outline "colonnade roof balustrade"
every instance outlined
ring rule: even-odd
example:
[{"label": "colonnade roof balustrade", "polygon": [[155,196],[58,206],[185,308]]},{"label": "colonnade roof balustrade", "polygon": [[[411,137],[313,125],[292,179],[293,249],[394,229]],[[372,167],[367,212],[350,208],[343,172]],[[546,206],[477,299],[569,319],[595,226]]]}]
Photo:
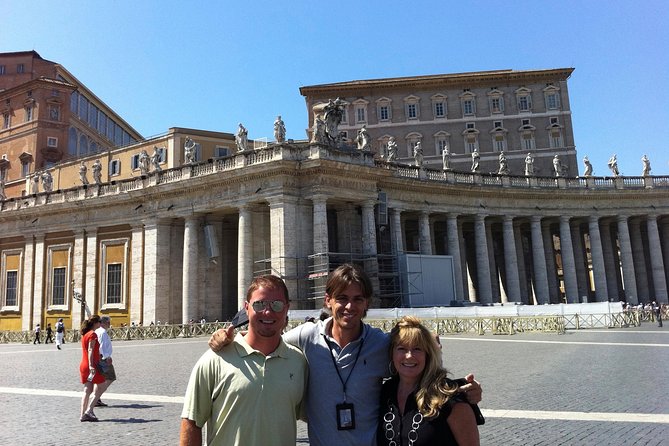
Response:
[{"label": "colonnade roof balustrade", "polygon": [[501,175],[493,173],[476,173],[451,170],[445,171],[440,169],[376,160],[372,152],[338,150],[323,145],[302,143],[286,143],[282,144],[272,144],[265,148],[235,154],[224,158],[212,159],[202,162],[160,171],[154,171],[139,177],[99,184],[92,184],[48,192],[44,192],[6,199],[0,203],[0,214],[55,203],[64,203],[100,197],[116,195],[195,178],[202,178],[213,175],[279,161],[302,162],[313,160],[325,160],[386,170],[393,178],[467,186],[478,186],[482,188],[542,189],[616,191],[628,190],[669,189],[669,176],[567,177],[546,177]]}]

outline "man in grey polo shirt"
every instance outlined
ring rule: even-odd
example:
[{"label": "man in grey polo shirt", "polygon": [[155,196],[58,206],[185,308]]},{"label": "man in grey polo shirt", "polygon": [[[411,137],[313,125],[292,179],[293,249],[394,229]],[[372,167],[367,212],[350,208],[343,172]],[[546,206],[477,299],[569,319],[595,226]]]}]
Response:
[{"label": "man in grey polo shirt", "polygon": [[[347,264],[339,267],[331,274],[326,285],[325,305],[332,311],[332,317],[314,324],[303,324],[284,334],[284,341],[300,348],[305,355],[309,364],[309,376],[306,400],[306,413],[311,446],[339,445],[374,445],[378,418],[380,391],[383,378],[390,376],[389,365],[389,335],[362,322],[368,310],[373,288],[369,278],[362,269],[354,265]],[[209,344],[213,350],[218,350],[231,339],[231,331],[218,330],[210,339]],[[481,386],[473,382],[463,388],[467,393],[470,403],[478,403],[481,398]]]}]

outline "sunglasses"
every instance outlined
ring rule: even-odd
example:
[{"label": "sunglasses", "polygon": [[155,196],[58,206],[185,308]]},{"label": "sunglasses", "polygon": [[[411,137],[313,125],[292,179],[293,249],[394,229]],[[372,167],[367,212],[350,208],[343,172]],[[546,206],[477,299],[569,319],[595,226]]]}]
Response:
[{"label": "sunglasses", "polygon": [[251,304],[252,307],[255,312],[261,312],[269,307],[273,312],[281,312],[285,306],[285,302],[280,300],[275,300],[273,301],[256,301]]}]

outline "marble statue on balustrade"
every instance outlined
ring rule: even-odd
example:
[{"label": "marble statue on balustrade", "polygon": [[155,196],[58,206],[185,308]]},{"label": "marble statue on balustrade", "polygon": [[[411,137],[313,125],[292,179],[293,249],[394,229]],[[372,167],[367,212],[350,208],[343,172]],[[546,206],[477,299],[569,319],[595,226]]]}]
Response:
[{"label": "marble statue on balustrade", "polygon": [[413,156],[415,161],[415,165],[422,168],[423,164],[424,158],[422,146],[420,141],[418,141],[414,146],[413,152]]},{"label": "marble statue on balustrade", "polygon": [[592,165],[587,156],[585,156],[583,160],[584,166],[584,172],[583,176],[586,177],[592,176],[593,172],[593,168]]},{"label": "marble statue on balustrade", "polygon": [[102,183],[101,179],[102,169],[102,165],[99,159],[96,159],[92,166],[92,172],[93,178],[96,184],[99,185]]},{"label": "marble statue on balustrade", "polygon": [[149,173],[150,159],[149,155],[145,149],[144,150],[143,148],[138,157],[138,166],[140,170],[140,175],[145,175]]},{"label": "marble statue on balustrade", "polygon": [[274,137],[277,143],[281,143],[285,142],[286,130],[284,122],[279,114],[274,122]]},{"label": "marble statue on balustrade", "polygon": [[498,175],[509,175],[510,173],[508,166],[508,163],[505,155],[503,151],[501,151],[499,155],[499,164]]},{"label": "marble statue on balustrade", "polygon": [[533,176],[534,174],[534,156],[530,153],[528,153],[525,159],[525,176]]},{"label": "marble statue on balustrade", "polygon": [[479,172],[480,164],[480,155],[477,149],[475,149],[472,153],[472,159],[471,172],[475,173]]},{"label": "marble statue on balustrade", "polygon": [[325,133],[325,122],[317,115],[315,118],[313,128],[313,132],[312,136],[311,143],[323,144],[327,144],[327,137]]},{"label": "marble statue on balustrade", "polygon": [[445,146],[443,150],[442,151],[442,167],[444,171],[448,171],[451,170],[450,161],[451,155],[449,146]]},{"label": "marble statue on balustrade", "polygon": [[49,171],[45,171],[41,176],[43,188],[45,192],[52,192],[53,188],[53,178],[50,172]]},{"label": "marble statue on balustrade", "polygon": [[395,162],[397,159],[398,147],[396,141],[394,137],[390,137],[387,144],[387,156],[386,160],[390,162]]},{"label": "marble statue on balustrade", "polygon": [[30,189],[31,194],[37,194],[39,191],[39,183],[41,176],[39,172],[34,172],[34,174],[31,180],[31,191]]},{"label": "marble statue on balustrade", "polygon": [[563,173],[563,167],[560,159],[558,155],[555,155],[553,159],[553,168],[555,177],[561,177]]},{"label": "marble statue on balustrade", "polygon": [[87,166],[86,166],[84,161],[81,161],[79,168],[79,172],[80,180],[83,185],[88,185],[89,183],[88,179],[87,178]]},{"label": "marble statue on balustrade", "polygon": [[338,127],[342,120],[344,109],[343,102],[339,97],[334,100],[330,99],[327,104],[323,109],[323,119],[325,123],[325,133],[330,143],[336,145],[339,134]]},{"label": "marble statue on balustrade", "polygon": [[357,146],[358,150],[363,151],[371,151],[370,137],[368,133],[365,125],[364,124],[358,132],[356,139]]},{"label": "marble statue on balustrade", "polygon": [[641,159],[643,166],[642,175],[643,177],[650,176],[651,168],[650,161],[646,154],[645,153]]},{"label": "marble statue on balustrade", "polygon": [[[162,169],[160,165],[161,159],[161,154],[159,148],[156,145],[150,158],[150,161],[152,165],[155,172],[159,172],[163,170]],[[164,152],[164,147],[163,149],[163,154]]]},{"label": "marble statue on balustrade", "polygon": [[186,136],[184,147],[184,164],[191,164],[195,162],[196,150],[196,143],[188,136]]},{"label": "marble statue on balustrade", "polygon": [[617,159],[617,155],[613,153],[613,155],[609,160],[607,164],[612,173],[613,176],[615,177],[619,176],[619,172]]},{"label": "marble statue on balustrade", "polygon": [[243,152],[248,150],[248,130],[244,127],[242,123],[239,123],[237,132],[235,136],[235,140],[237,148],[238,153]]}]

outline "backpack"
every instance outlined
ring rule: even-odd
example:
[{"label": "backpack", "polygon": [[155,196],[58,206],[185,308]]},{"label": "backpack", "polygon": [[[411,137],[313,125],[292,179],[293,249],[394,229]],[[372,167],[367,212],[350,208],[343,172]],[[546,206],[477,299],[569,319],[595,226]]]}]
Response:
[{"label": "backpack", "polygon": [[60,322],[57,323],[57,327],[56,329],[57,333],[63,333],[64,331],[64,324]]}]

